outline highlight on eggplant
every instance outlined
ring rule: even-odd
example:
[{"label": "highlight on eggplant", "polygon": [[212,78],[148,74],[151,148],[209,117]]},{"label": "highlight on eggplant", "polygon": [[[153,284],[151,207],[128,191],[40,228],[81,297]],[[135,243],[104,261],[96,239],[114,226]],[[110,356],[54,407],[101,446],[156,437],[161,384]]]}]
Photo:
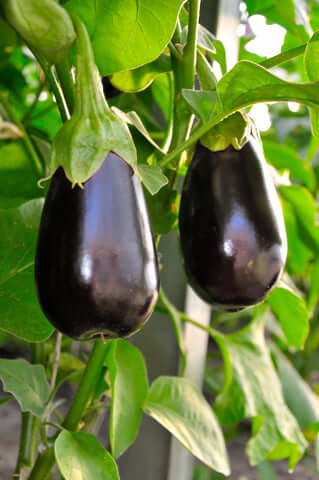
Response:
[{"label": "highlight on eggplant", "polygon": [[110,152],[99,170],[81,188],[77,186],[73,189],[61,166],[53,175],[44,207],[39,232],[35,263],[35,276],[39,301],[46,316],[57,329],[70,337],[78,339],[89,339],[100,335],[108,337],[126,337],[139,330],[151,315],[157,299],[159,288],[159,275],[157,257],[142,187],[139,180],[129,165],[115,153]]},{"label": "highlight on eggplant", "polygon": [[232,145],[223,151],[213,152],[198,142],[183,187],[179,216],[180,241],[186,274],[191,286],[202,299],[218,310],[230,311],[239,310],[260,303],[271,291],[278,281],[285,264],[287,253],[287,241],[281,205],[259,142],[252,139],[240,150],[235,150]]}]

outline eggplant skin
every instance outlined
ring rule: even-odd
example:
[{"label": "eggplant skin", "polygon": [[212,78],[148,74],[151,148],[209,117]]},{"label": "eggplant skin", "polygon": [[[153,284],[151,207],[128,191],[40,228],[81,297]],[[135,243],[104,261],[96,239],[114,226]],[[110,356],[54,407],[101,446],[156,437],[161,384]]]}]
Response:
[{"label": "eggplant skin", "polygon": [[73,189],[61,166],[53,175],[44,207],[39,232],[35,263],[35,275],[38,297],[44,314],[57,329],[70,337],[80,340],[86,340],[103,334],[107,337],[125,337],[131,335],[142,327],[152,312],[158,297],[159,285],[159,271],[155,248],[142,187],[137,177],[130,166],[116,154],[110,152],[99,170],[81,188],[77,186]]},{"label": "eggplant skin", "polygon": [[285,264],[287,253],[287,242],[281,205],[260,145],[256,140],[250,140],[240,151],[236,150],[231,146],[222,151],[212,152],[198,142],[183,187],[179,216],[180,240],[186,273],[191,286],[202,299],[220,311],[234,311],[260,303],[273,289],[281,274]]}]

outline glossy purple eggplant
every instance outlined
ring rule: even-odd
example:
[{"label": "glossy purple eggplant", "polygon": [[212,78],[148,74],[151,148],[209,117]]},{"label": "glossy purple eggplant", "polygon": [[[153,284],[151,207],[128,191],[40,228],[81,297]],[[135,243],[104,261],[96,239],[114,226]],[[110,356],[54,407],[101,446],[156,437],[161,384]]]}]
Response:
[{"label": "glossy purple eggplant", "polygon": [[89,339],[102,334],[107,337],[126,337],[140,329],[153,311],[159,291],[159,276],[157,258],[145,201],[141,184],[130,166],[118,156],[111,151],[100,168],[81,188],[77,186],[73,189],[62,168],[58,169],[53,176],[45,203],[40,226],[35,264],[35,274],[38,296],[43,311],[51,323],[61,332],[75,339]]},{"label": "glossy purple eggplant", "polygon": [[259,303],[268,295],[278,280],[284,267],[287,253],[287,244],[283,216],[279,200],[260,146],[257,141],[250,141],[239,151],[230,146],[225,151],[213,152],[198,143],[186,177],[182,193],[179,217],[180,240],[186,273],[190,284],[200,297],[216,309],[228,311],[237,310]]}]

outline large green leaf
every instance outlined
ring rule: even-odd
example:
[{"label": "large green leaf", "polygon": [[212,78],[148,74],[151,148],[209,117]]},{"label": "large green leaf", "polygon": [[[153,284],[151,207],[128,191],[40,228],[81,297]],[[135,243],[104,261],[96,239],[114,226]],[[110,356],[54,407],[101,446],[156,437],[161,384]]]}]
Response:
[{"label": "large green leaf", "polygon": [[319,33],[317,30],[314,34],[309,41],[307,45],[304,57],[305,65],[308,76],[311,81],[315,81],[319,79],[319,61],[318,57],[319,53]]},{"label": "large green leaf", "polygon": [[112,400],[110,424],[110,441],[112,454],[116,458],[120,456],[136,438],[139,428],[144,404],[148,390],[147,374],[143,356],[136,347],[123,340],[113,340],[111,349],[107,357],[107,364],[110,374],[112,393]]},{"label": "large green leaf", "polygon": [[41,365],[32,365],[23,359],[17,359],[13,360],[9,359],[0,359],[0,377],[3,383],[3,390],[12,393],[21,406],[22,411],[28,411],[37,416],[41,415],[44,411],[44,407],[49,395],[49,385],[46,378],[44,367]]},{"label": "large green leaf", "polygon": [[160,235],[169,233],[172,230],[177,228],[178,213],[180,197],[176,190],[170,189],[167,187],[163,187],[156,195],[152,195],[147,191],[145,192],[145,196],[151,221],[153,232]]},{"label": "large green leaf", "polygon": [[55,442],[55,455],[58,467],[65,480],[119,480],[119,476],[116,464],[112,457],[99,442],[95,436],[91,434],[83,432],[76,433],[74,432],[62,431]]},{"label": "large green leaf", "polygon": [[283,331],[289,344],[298,349],[302,348],[309,332],[308,313],[304,299],[296,294],[295,292],[288,288],[279,285],[270,295],[267,300],[273,312],[279,320]]},{"label": "large green leaf", "polygon": [[163,376],[156,379],[152,385],[149,393],[145,407],[145,411],[172,433],[190,452],[211,468],[226,475],[230,473],[223,435],[211,408],[197,387],[191,382],[184,378]]},{"label": "large green leaf", "polygon": [[115,0],[108,2],[101,0],[71,0],[65,5],[68,10],[78,15],[86,25],[92,40],[96,61],[102,75],[106,75],[125,70],[136,68],[155,60],[165,48],[173,34],[179,10],[185,0]]},{"label": "large green leaf", "polygon": [[[247,7],[249,15],[258,14],[263,15],[267,18],[267,23],[275,23],[284,26],[288,31],[292,33],[298,38],[300,42],[307,40],[307,34],[303,25],[297,24],[295,2],[299,2],[299,0],[286,0],[283,2],[280,0],[246,0]],[[298,23],[301,21],[298,17]]]},{"label": "large green leaf", "polygon": [[280,193],[292,206],[299,224],[300,229],[300,233],[304,240],[308,244],[314,249],[318,249],[319,245],[319,227],[316,222],[316,218],[317,214],[315,200],[309,191],[305,187],[293,185],[294,186],[281,186],[279,189]]},{"label": "large green leaf", "polygon": [[280,144],[280,143],[263,139],[263,146],[266,158],[270,163],[278,169],[288,169],[290,172],[291,179],[299,181],[306,185],[310,190],[314,187],[315,179],[313,171],[307,164],[298,154],[296,150],[289,146]]},{"label": "large green leaf", "polygon": [[284,199],[281,199],[283,210],[287,235],[288,244],[287,269],[291,274],[295,273],[302,274],[313,256],[313,252],[304,241],[301,235],[299,226],[294,209],[290,203]]},{"label": "large green leaf", "polygon": [[115,73],[111,78],[111,82],[114,86],[120,90],[128,92],[136,92],[141,91],[148,87],[154,80],[158,75],[169,72],[172,68],[170,58],[167,54],[163,54],[153,62],[147,64],[137,69],[129,70],[121,72]]},{"label": "large green leaf", "polygon": [[0,264],[0,329],[17,336],[28,341],[43,341],[51,335],[53,328],[42,313],[36,295],[33,269],[37,233],[43,202],[42,200],[32,200],[15,209],[0,210],[0,249],[2,253]]},{"label": "large green leaf", "polygon": [[0,149],[0,208],[10,208],[15,207],[25,202],[30,199],[40,197],[44,195],[44,191],[37,186],[38,177],[30,159],[24,148],[20,142],[13,142],[3,145]]},{"label": "large green leaf", "polygon": [[[306,48],[304,58],[305,67],[308,77],[312,81],[317,81],[319,78],[319,62],[318,58],[319,50],[319,33],[317,30],[313,35],[309,41]],[[319,136],[319,114],[318,109],[310,109],[310,115],[313,135],[317,137]]]},{"label": "large green leaf", "polygon": [[264,330],[265,311],[262,307],[257,318],[247,327],[236,333],[221,337],[218,340],[223,349],[226,363],[231,363],[232,375],[225,384],[224,390],[217,398],[215,405],[215,410],[222,424],[227,425],[239,422],[245,418],[253,418],[253,435],[247,446],[247,453],[251,462],[254,466],[267,458],[271,459],[273,453],[279,448],[286,447],[281,450],[281,458],[289,457],[289,464],[291,469],[301,457],[307,445],[296,421],[284,402],[281,387],[270,357],[269,351],[265,343]]},{"label": "large green leaf", "polygon": [[293,101],[303,103],[312,107],[319,107],[319,82],[307,83],[294,83],[285,81],[269,72],[264,68],[252,62],[244,60],[237,63],[220,81],[217,85],[217,89],[224,108],[224,112],[228,114],[249,105],[255,103],[271,101]]},{"label": "large green leaf", "polygon": [[285,400],[289,408],[297,419],[301,428],[305,428],[319,421],[319,400],[318,398],[285,355],[273,344],[272,349],[282,386]]},{"label": "large green leaf", "polygon": [[154,195],[160,191],[164,186],[168,184],[168,178],[163,174],[162,170],[159,166],[153,165],[144,164],[140,164],[137,168],[143,183],[149,192]]}]

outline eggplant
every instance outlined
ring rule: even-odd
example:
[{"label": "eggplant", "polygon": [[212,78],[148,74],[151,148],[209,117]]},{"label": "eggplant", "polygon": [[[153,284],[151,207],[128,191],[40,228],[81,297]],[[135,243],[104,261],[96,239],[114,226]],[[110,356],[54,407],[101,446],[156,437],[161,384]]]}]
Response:
[{"label": "eggplant", "polygon": [[108,337],[126,337],[140,329],[152,313],[158,296],[159,286],[159,273],[156,252],[142,187],[131,167],[117,154],[110,152],[99,170],[81,187],[77,186],[73,188],[61,167],[53,175],[44,207],[39,231],[35,262],[35,277],[38,297],[43,311],[50,322],[60,331],[70,337],[81,340],[90,339],[100,335]]},{"label": "eggplant", "polygon": [[186,176],[182,192],[179,217],[180,242],[186,274],[190,284],[198,295],[217,310],[224,311],[235,311],[260,303],[271,291],[278,281],[284,267],[287,254],[287,242],[281,205],[260,145],[256,140],[251,140],[239,151],[231,146],[222,151],[212,152],[198,142]]}]

